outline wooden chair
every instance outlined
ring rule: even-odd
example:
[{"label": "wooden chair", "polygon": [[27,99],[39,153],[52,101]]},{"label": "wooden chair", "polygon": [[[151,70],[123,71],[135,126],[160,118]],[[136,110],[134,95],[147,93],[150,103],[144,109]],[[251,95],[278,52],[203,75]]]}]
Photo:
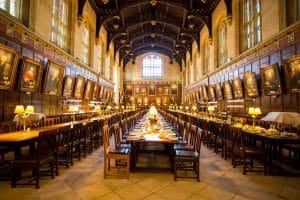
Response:
[{"label": "wooden chair", "polygon": [[114,127],[114,133],[115,147],[118,148],[129,148],[129,149],[131,148],[131,144],[128,144],[124,142],[122,142],[120,130],[119,123],[115,123],[113,127]]},{"label": "wooden chair", "polygon": [[[58,129],[54,129],[52,130],[47,130],[39,132],[39,135],[37,143],[37,147],[36,152],[32,155],[24,155],[19,158],[15,158],[15,159],[12,163],[12,172],[13,170],[12,177],[11,186],[15,188],[17,184],[20,185],[32,185],[32,183],[31,182],[25,183],[17,183],[17,175],[19,170],[26,168],[32,168],[33,170],[33,174],[35,177],[35,185],[37,189],[40,188],[39,180],[42,172],[50,172],[51,177],[54,178],[55,151],[56,143],[56,136],[58,133]],[[42,165],[46,165],[44,166],[50,167],[49,171],[41,171],[41,169]]]},{"label": "wooden chair", "polygon": [[[106,178],[109,176],[115,176],[123,178],[124,177],[128,179],[129,178],[130,160],[130,149],[126,148],[114,148],[110,146],[110,137],[108,125],[103,126],[103,135],[104,155],[104,178]],[[118,160],[124,160],[125,164],[125,166],[117,166],[121,168],[119,169],[125,168],[125,173],[123,174],[118,173],[121,171],[117,170],[113,170],[112,172],[110,160],[112,160],[112,159],[117,161]]]},{"label": "wooden chair", "polygon": [[175,144],[173,148],[175,151],[178,150],[185,150],[190,151],[194,150],[194,146],[196,142],[197,131],[197,127],[195,125],[191,125],[189,129],[188,130],[187,129],[188,133],[187,132],[185,133],[187,137],[186,140],[186,142],[184,143]]},{"label": "wooden chair", "polygon": [[[228,128],[232,135],[232,160],[234,169],[237,165],[243,165],[243,174],[246,174],[247,171],[258,172],[262,172],[267,173],[267,157],[265,149],[259,147],[253,146],[246,142],[250,140],[248,139],[246,134],[242,132],[242,128],[234,127],[232,127],[232,126]],[[255,170],[254,167],[254,159],[260,159],[263,163],[263,170]],[[250,168],[246,167],[250,164]]]},{"label": "wooden chair", "polygon": [[[174,156],[174,179],[176,182],[178,178],[196,178],[199,183],[200,179],[200,173],[199,169],[200,159],[201,139],[202,131],[201,129],[197,127],[196,130],[196,135],[195,144],[193,150],[176,150]],[[192,175],[188,172],[192,172],[190,171],[194,172]],[[192,126],[193,128],[194,130],[194,126]]]},{"label": "wooden chair", "polygon": [[[57,137],[57,164],[62,164],[66,166],[66,168],[69,168],[69,164],[71,164],[70,156],[71,150],[71,126],[66,126],[64,127],[60,127],[59,129],[59,133]],[[57,172],[57,176],[58,174],[58,170]]]},{"label": "wooden chair", "polygon": [[[0,125],[0,134],[5,133],[12,132],[17,130],[17,126],[16,122],[1,122]],[[5,154],[6,154],[13,151],[14,150],[12,146],[6,145],[1,145],[0,148],[0,152],[1,158],[0,162],[3,163],[4,161]]]}]

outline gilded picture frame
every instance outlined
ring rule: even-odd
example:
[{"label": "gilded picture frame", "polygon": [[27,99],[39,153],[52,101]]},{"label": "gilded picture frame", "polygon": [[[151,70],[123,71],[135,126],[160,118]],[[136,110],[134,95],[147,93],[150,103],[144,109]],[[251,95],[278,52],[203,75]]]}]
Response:
[{"label": "gilded picture frame", "polygon": [[224,99],[227,100],[232,100],[233,98],[232,90],[231,85],[229,81],[225,81],[224,84],[224,89],[223,87],[224,93]]},{"label": "gilded picture frame", "polygon": [[240,77],[238,77],[232,80],[232,86],[234,99],[240,99],[244,97],[242,83]]},{"label": "gilded picture frame", "polygon": [[150,84],[149,87],[149,96],[155,96],[156,95],[156,91],[155,84]]},{"label": "gilded picture frame", "polygon": [[171,88],[170,86],[171,90],[170,88],[171,95],[177,95],[178,91],[178,87],[177,84],[171,84]]},{"label": "gilded picture frame", "polygon": [[208,88],[208,100],[211,101],[215,101],[216,99],[215,90],[213,86],[211,85],[209,85]]},{"label": "gilded picture frame", "polygon": [[84,90],[85,84],[85,78],[83,76],[77,75],[74,88],[74,98],[78,99],[82,99],[83,97]]},{"label": "gilded picture frame", "polygon": [[300,55],[296,55],[287,60],[284,60],[283,63],[285,79],[287,84],[287,88],[289,92],[294,93],[300,93]]},{"label": "gilded picture frame", "polygon": [[19,90],[24,92],[35,93],[40,91],[42,78],[43,72],[43,63],[38,62],[32,59],[25,57],[23,57],[21,69],[20,78]]},{"label": "gilded picture frame", "polygon": [[93,90],[94,82],[90,80],[87,80],[85,84],[85,86],[83,98],[88,100],[92,98],[92,94]]},{"label": "gilded picture frame", "polygon": [[69,98],[73,96],[74,85],[75,83],[75,78],[69,75],[65,76],[64,80],[64,84],[63,88],[62,95],[63,96],[67,98]]},{"label": "gilded picture frame", "polygon": [[253,72],[252,72],[249,71],[244,73],[244,81],[245,95],[250,98],[255,98],[259,96],[258,85],[257,86],[256,74]]},{"label": "gilded picture frame", "polygon": [[125,94],[128,95],[133,95],[133,84],[126,84],[125,89]]},{"label": "gilded picture frame", "polygon": [[94,85],[92,97],[93,100],[97,100],[98,99],[100,86],[99,83],[94,83]]},{"label": "gilded picture frame", "polygon": [[17,51],[4,45],[0,44],[0,89],[10,90],[14,89],[17,68],[19,59],[19,55]]},{"label": "gilded picture frame", "polygon": [[64,68],[63,66],[58,64],[51,61],[49,61],[47,66],[44,84],[44,94],[61,96],[60,95],[62,94],[62,88],[64,72]]},{"label": "gilded picture frame", "polygon": [[213,86],[215,86],[216,96],[216,100],[223,100],[223,95],[222,88],[220,84],[221,83],[217,83]]},{"label": "gilded picture frame", "polygon": [[261,77],[262,89],[267,96],[279,95],[283,93],[282,89],[281,78],[280,76],[278,63],[271,65],[269,65],[261,69]]}]

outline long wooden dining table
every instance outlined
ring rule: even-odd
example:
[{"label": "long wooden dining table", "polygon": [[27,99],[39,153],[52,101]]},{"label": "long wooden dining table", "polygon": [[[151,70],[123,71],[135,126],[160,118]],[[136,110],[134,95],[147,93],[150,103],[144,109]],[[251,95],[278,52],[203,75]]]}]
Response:
[{"label": "long wooden dining table", "polygon": [[[158,121],[160,121],[158,126],[154,124],[153,124],[149,126],[147,124],[148,119],[147,115],[138,122],[137,123],[134,128],[129,134],[126,140],[127,142],[131,144],[131,171],[134,171],[136,167],[137,157],[140,152],[140,147],[142,146],[146,146],[149,144],[157,145],[162,144],[166,147],[166,151],[169,155],[169,160],[171,164],[171,169],[173,168],[172,155],[172,153],[173,145],[178,143],[178,138],[173,130],[171,130],[171,126],[165,122],[161,116],[160,116]],[[151,150],[151,156],[155,150]],[[150,168],[154,168],[151,165]]]}]

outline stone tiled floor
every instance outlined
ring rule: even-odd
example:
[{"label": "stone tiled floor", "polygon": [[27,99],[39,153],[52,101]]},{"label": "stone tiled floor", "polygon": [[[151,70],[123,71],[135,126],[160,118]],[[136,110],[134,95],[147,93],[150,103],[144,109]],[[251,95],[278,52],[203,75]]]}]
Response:
[{"label": "stone tiled floor", "polygon": [[60,175],[52,180],[47,177],[42,179],[41,185],[41,189],[37,190],[34,188],[23,187],[11,188],[8,181],[0,181],[0,199],[46,199],[53,200],[74,199],[117,200],[135,200],[139,199],[152,200],[180,200],[187,199],[191,200],[212,199],[222,200],[231,199],[237,200],[248,199],[262,200],[269,199],[300,199],[300,178],[294,177],[266,176],[260,174],[250,173],[245,176],[241,172],[241,168],[233,169],[229,161],[224,160],[203,146],[201,152],[201,161],[200,168],[201,174],[201,182],[197,182],[193,180],[182,180],[175,182],[172,173],[164,170],[148,172],[144,170],[140,170],[130,174],[130,179],[103,179],[103,153],[102,149],[97,151],[68,169],[60,168]]}]

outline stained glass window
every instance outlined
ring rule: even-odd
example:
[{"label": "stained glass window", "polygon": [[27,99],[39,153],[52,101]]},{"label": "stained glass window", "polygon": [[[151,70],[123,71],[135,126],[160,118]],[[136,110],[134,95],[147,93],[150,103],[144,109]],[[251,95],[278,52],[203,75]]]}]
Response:
[{"label": "stained glass window", "polygon": [[7,12],[11,15],[17,18],[20,18],[20,0],[0,0],[0,9],[1,9]]},{"label": "stained glass window", "polygon": [[149,55],[144,58],[142,62],[142,76],[145,77],[161,77],[162,75],[162,60],[159,56],[153,55]]},{"label": "stained glass window", "polygon": [[262,36],[261,35],[261,7],[260,0],[243,0],[242,3],[243,17],[242,22],[243,42],[242,40],[243,47],[242,47],[244,51],[250,48],[261,41]]},{"label": "stained glass window", "polygon": [[52,11],[51,31],[51,41],[63,49],[67,50],[68,49],[69,27],[69,9],[70,11],[68,0],[53,0]]}]

